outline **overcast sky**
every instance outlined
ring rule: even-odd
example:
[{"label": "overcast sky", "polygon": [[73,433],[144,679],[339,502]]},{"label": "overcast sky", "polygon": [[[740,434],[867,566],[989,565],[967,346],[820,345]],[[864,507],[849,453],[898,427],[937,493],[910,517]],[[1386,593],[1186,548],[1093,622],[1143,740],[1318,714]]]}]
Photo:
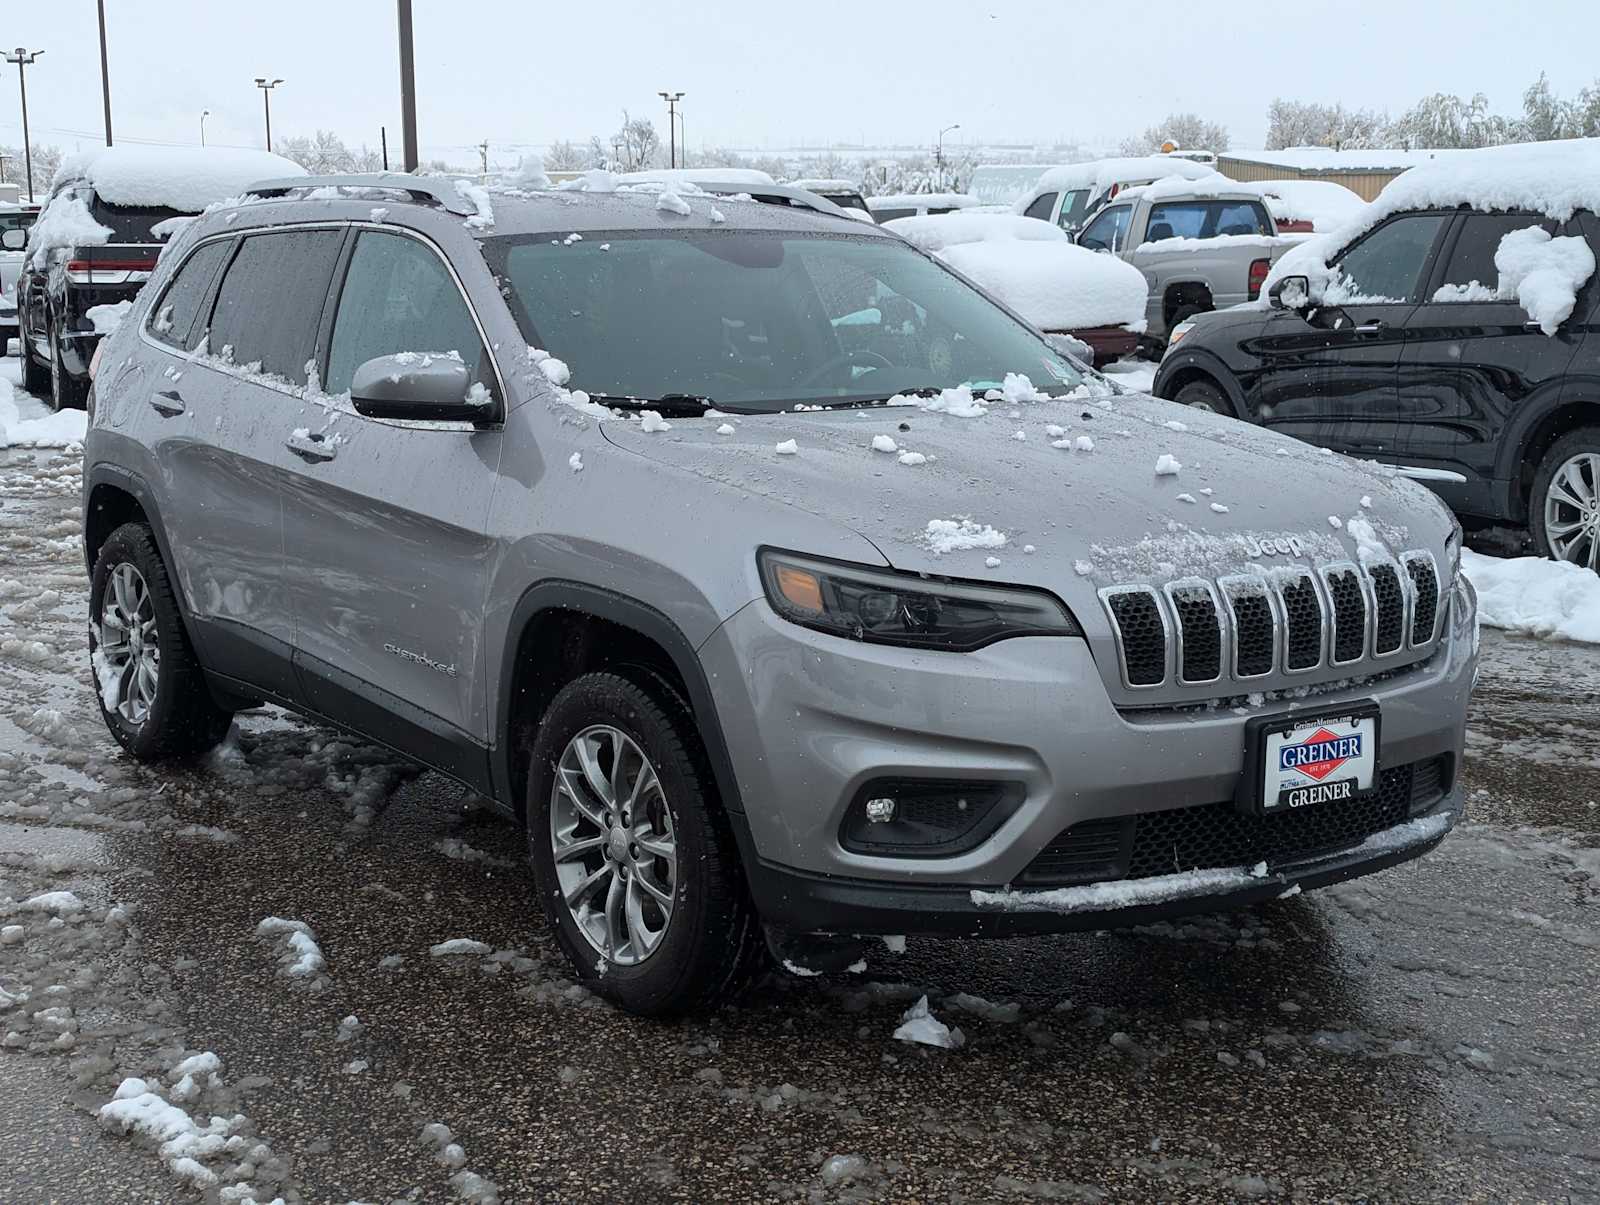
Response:
[{"label": "overcast sky", "polygon": [[[1567,96],[1599,75],[1600,6],[1592,0],[1555,0],[1530,7],[1473,0],[1203,5],[924,0],[896,3],[677,4],[628,0],[577,3],[416,0],[416,53],[422,154],[468,164],[487,137],[494,162],[515,161],[517,148],[615,130],[624,106],[666,128],[659,90],[683,90],[689,145],[780,148],[833,142],[931,144],[940,126],[962,124],[947,141],[1110,144],[1181,109],[1226,123],[1236,148],[1262,144],[1267,103],[1275,96],[1400,111],[1425,93],[1485,91],[1496,112],[1517,112],[1522,89],[1542,71]],[[351,144],[378,144],[380,126],[388,124],[392,151],[399,139],[395,6],[392,0],[108,0],[113,132],[124,139],[198,144],[202,109],[212,143],[261,146],[262,107],[254,76],[283,76],[273,102],[273,130],[280,135],[333,129]],[[4,37],[46,52],[27,73],[34,141],[88,146],[102,131],[95,7],[91,0],[8,3]],[[21,141],[15,67],[0,62],[0,141]]]}]

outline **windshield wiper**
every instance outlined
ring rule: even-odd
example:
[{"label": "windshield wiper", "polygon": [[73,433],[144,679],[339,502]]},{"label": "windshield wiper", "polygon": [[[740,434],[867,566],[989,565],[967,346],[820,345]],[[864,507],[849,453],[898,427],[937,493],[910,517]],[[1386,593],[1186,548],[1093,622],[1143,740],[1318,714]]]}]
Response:
[{"label": "windshield wiper", "polygon": [[705,396],[677,393],[669,393],[656,398],[651,398],[598,394],[589,394],[590,400],[605,406],[629,410],[654,410],[666,417],[699,417],[715,407],[714,400]]}]

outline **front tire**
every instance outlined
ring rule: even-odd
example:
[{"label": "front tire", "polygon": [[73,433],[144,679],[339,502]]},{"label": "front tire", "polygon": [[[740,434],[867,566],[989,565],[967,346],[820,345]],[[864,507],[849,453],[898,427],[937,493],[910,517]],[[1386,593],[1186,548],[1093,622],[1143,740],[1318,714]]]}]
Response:
[{"label": "front tire", "polygon": [[139,761],[150,762],[207,751],[224,739],[232,716],[214,702],[186,632],[173,588],[150,529],[142,523],[127,523],[116,529],[100,548],[94,564],[90,601],[90,653],[92,680],[103,720],[118,743]]},{"label": "front tire", "polygon": [[1232,416],[1233,411],[1221,389],[1212,382],[1196,380],[1185,385],[1178,392],[1175,401],[1190,408],[1226,416]]},{"label": "front tire", "polygon": [[530,857],[539,896],[564,952],[585,984],[630,1013],[648,1016],[675,1015],[711,1007],[735,993],[759,958],[762,935],[689,709],[661,681],[641,672],[639,682],[609,671],[582,675],[558,692],[541,723],[530,766],[526,815]]},{"label": "front tire", "polygon": [[1535,474],[1529,506],[1533,540],[1540,551],[1553,559],[1570,561],[1593,570],[1600,570],[1600,427],[1583,427],[1562,436],[1544,455]]}]

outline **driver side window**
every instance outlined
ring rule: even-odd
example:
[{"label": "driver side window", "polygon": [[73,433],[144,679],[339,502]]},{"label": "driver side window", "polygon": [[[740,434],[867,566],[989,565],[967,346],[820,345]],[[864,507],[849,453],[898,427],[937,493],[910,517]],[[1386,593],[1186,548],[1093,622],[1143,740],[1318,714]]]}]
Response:
[{"label": "driver side window", "polygon": [[1415,301],[1420,283],[1445,216],[1437,214],[1412,214],[1398,217],[1377,228],[1347,250],[1335,263],[1336,277],[1325,293],[1324,302],[1331,305],[1354,304],[1401,304]]},{"label": "driver side window", "polygon": [[349,391],[356,368],[372,358],[406,352],[441,354],[458,353],[468,368],[470,378],[494,392],[493,372],[469,310],[451,274],[433,248],[411,237],[365,230],[358,236],[341,291],[331,339],[324,390],[332,395]]},{"label": "driver side window", "polygon": [[1105,209],[1085,228],[1080,238],[1080,244],[1092,250],[1114,252],[1121,249],[1128,226],[1131,208],[1125,205]]}]

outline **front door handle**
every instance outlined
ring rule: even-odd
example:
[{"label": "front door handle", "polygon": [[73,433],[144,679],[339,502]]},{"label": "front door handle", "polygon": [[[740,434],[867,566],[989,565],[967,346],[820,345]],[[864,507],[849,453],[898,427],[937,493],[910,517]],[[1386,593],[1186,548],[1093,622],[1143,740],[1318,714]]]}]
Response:
[{"label": "front door handle", "polygon": [[1388,328],[1387,324],[1381,320],[1376,320],[1369,323],[1361,324],[1354,328],[1355,333],[1366,334],[1380,334],[1385,332]]},{"label": "front door handle", "polygon": [[173,417],[186,413],[186,407],[179,393],[174,390],[166,390],[157,392],[150,397],[150,405],[159,413],[165,417]]},{"label": "front door handle", "polygon": [[308,462],[326,462],[336,458],[337,445],[319,433],[312,433],[303,429],[298,429],[290,435],[284,445],[292,452]]}]

